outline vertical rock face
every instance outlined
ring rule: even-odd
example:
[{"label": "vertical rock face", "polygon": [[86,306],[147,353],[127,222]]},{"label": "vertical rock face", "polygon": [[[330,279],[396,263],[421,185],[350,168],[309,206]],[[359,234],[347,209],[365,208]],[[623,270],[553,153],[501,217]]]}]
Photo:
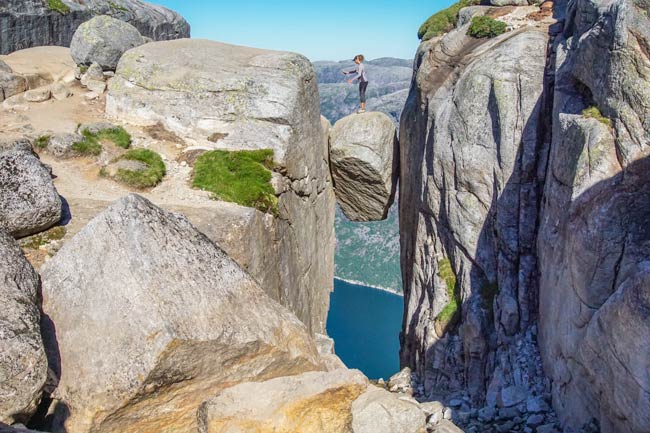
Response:
[{"label": "vertical rock face", "polygon": [[[400,227],[405,304],[401,359],[403,366],[411,366],[424,382],[426,392],[467,388],[474,399],[480,402],[490,389],[499,390],[497,384],[512,383],[521,379],[522,369],[508,358],[507,346],[533,323],[535,307],[535,229],[541,180],[536,170],[538,156],[543,145],[539,135],[546,52],[548,38],[546,29],[528,28],[511,32],[484,43],[465,36],[466,25],[442,37],[423,43],[417,55],[414,82],[401,120],[400,137]],[[525,373],[532,381],[537,372],[533,370]],[[496,384],[486,389],[491,380]]]},{"label": "vertical rock face", "polygon": [[40,400],[47,373],[47,361],[39,327],[40,315],[38,304],[38,294],[40,283],[38,276],[26,259],[16,242],[0,228],[0,303],[2,307],[0,311],[0,423],[26,422],[35,411]]},{"label": "vertical rock face", "polygon": [[56,416],[67,432],[196,432],[196,413],[201,403],[223,389],[240,382],[266,380],[277,376],[292,375],[320,368],[317,350],[306,328],[294,315],[267,296],[255,281],[204,235],[199,232],[182,216],[163,211],[135,194],[120,200],[94,219],[59,251],[41,270],[43,285],[43,310],[53,325],[44,332],[51,367],[60,378],[53,396],[58,402]]},{"label": "vertical rock face", "polygon": [[[649,4],[635,1],[580,1],[569,4],[563,38],[557,42],[557,63],[552,142],[538,245],[540,269],[540,347],[546,370],[553,382],[553,403],[565,424],[578,428],[595,418],[604,432],[641,432],[650,430],[650,349],[648,264],[650,233],[646,227],[650,212],[648,204],[650,136],[649,112],[650,102],[650,60],[649,56],[650,36]],[[599,120],[582,116],[583,109],[597,107],[604,117]]]},{"label": "vertical rock face", "polygon": [[333,281],[334,215],[334,195],[329,171],[326,126],[321,125],[316,75],[308,59],[296,54],[267,51],[202,40],[180,40],[147,44],[129,51],[122,57],[114,78],[111,82],[107,99],[107,113],[124,121],[141,125],[153,125],[159,122],[189,142],[229,150],[273,149],[275,165],[274,182],[279,200],[279,215],[260,230],[276,233],[271,243],[253,254],[264,255],[251,260],[256,264],[248,269],[270,295],[297,314],[313,332],[323,333]]},{"label": "vertical rock face", "polygon": [[142,35],[157,40],[165,40],[190,37],[190,26],[180,15],[166,8],[136,0],[62,0],[68,10],[63,12],[51,10],[43,0],[4,0],[0,6],[0,54],[6,54],[15,51],[36,46],[49,45],[69,46],[74,32],[84,22],[97,15],[109,15],[120,20],[128,22],[137,28]]}]

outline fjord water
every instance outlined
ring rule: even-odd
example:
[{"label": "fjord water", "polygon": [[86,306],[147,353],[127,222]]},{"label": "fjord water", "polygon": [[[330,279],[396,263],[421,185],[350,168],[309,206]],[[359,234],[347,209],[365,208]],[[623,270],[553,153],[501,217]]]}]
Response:
[{"label": "fjord water", "polygon": [[333,292],[330,299],[330,311],[328,316],[327,333],[335,340],[335,352],[348,367],[358,369],[371,379],[388,378],[399,371],[399,333],[401,328],[403,309],[403,297],[386,291],[347,282],[335,278]]}]

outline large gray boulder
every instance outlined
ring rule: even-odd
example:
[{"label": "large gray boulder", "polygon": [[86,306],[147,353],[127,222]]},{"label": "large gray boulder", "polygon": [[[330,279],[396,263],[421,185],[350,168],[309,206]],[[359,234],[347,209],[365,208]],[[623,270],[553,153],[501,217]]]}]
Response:
[{"label": "large gray boulder", "polygon": [[[328,162],[327,136],[320,121],[317,82],[313,68],[306,58],[298,54],[262,50],[203,40],[184,39],[175,41],[150,43],[131,50],[124,54],[109,87],[106,105],[107,114],[124,122],[146,126],[161,124],[187,142],[208,149],[217,147],[228,150],[273,149],[275,166],[273,182],[279,202],[278,218],[256,218],[262,223],[251,231],[258,238],[271,239],[259,254],[247,251],[251,265],[247,269],[272,297],[291,309],[313,332],[324,333],[331,289],[333,285],[334,214],[335,202]],[[222,138],[215,143],[209,139],[216,134]],[[242,243],[238,248],[249,248]]]},{"label": "large gray boulder", "polygon": [[[539,128],[548,35],[547,28],[528,28],[483,41],[466,37],[468,23],[442,37],[424,42],[417,53],[414,83],[400,124],[400,228],[405,299],[405,315],[401,355],[402,365],[411,366],[428,393],[439,389],[466,390],[477,405],[492,393],[516,383],[531,391],[544,392],[544,379],[535,363],[534,343],[530,342],[531,352],[518,345],[535,317],[535,228],[541,179],[536,170],[537,158],[544,153]],[[527,371],[525,378],[515,377],[515,371]]]},{"label": "large gray boulder", "polygon": [[70,46],[70,50],[73,60],[79,65],[89,66],[94,63],[99,64],[103,70],[115,70],[122,55],[130,49],[145,44],[144,40],[135,27],[123,21],[107,16],[98,16],[80,25],[74,34]]},{"label": "large gray boulder", "polygon": [[26,422],[36,410],[42,394],[42,389],[46,379],[48,366],[39,326],[40,316],[38,298],[40,282],[38,276],[26,259],[17,243],[0,228],[0,301],[2,305],[0,312],[0,423]]},{"label": "large gray boulder", "polygon": [[40,0],[4,0],[0,5],[0,13],[3,23],[0,27],[0,54],[7,54],[17,50],[44,45],[70,46],[73,34],[81,24],[98,15],[108,15],[131,24],[144,36],[157,40],[184,38],[190,37],[190,26],[183,17],[167,8],[138,0],[63,0],[62,2],[69,10],[64,13],[50,9],[47,2]]},{"label": "large gray boulder", "polygon": [[12,69],[4,62],[0,60],[0,102],[1,102],[10,97],[26,91],[28,88],[28,81],[23,77],[13,73]]},{"label": "large gray boulder", "polygon": [[330,133],[330,161],[337,200],[346,216],[353,221],[377,221],[385,219],[393,202],[397,183],[399,157],[395,125],[387,115],[379,112],[371,112],[362,114],[354,114],[337,121]]},{"label": "large gray boulder", "polygon": [[33,152],[29,141],[24,139],[0,140],[0,228],[8,232],[15,237],[21,237],[42,231],[58,223],[61,218],[62,202],[53,183],[52,176],[50,172]]},{"label": "large gray boulder", "polygon": [[62,373],[53,396],[65,410],[54,417],[63,421],[66,431],[79,432],[196,432],[196,411],[201,403],[225,388],[241,382],[263,380],[320,368],[317,350],[305,327],[294,315],[267,296],[257,283],[208,238],[196,230],[182,215],[165,212],[138,195],[128,195],[96,217],[41,268],[43,287],[43,311],[54,322],[57,339],[45,341],[54,354],[49,361]]},{"label": "large gray boulder", "polygon": [[[539,230],[538,250],[540,267],[539,307],[540,347],[546,371],[553,382],[553,404],[563,424],[575,430],[596,419],[602,432],[642,432],[650,430],[650,355],[648,317],[650,235],[646,229],[650,211],[648,204],[650,137],[649,109],[650,103],[648,49],[650,45],[650,22],[647,3],[623,0],[614,2],[586,1],[569,3],[564,33],[557,42],[556,84],[554,97],[553,134]],[[603,114],[591,119],[582,115],[585,107]]]}]

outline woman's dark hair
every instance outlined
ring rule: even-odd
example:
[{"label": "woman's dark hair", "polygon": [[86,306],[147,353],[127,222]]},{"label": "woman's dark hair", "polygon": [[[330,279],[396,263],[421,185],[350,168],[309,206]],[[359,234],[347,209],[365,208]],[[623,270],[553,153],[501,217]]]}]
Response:
[{"label": "woman's dark hair", "polygon": [[364,55],[360,54],[356,56],[355,56],[354,60],[355,60],[359,59],[362,63],[365,59]]}]

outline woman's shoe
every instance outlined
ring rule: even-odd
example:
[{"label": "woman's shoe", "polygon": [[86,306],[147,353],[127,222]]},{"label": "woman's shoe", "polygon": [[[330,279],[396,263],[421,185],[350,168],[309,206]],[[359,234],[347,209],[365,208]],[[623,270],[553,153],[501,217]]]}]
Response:
[{"label": "woman's shoe", "polygon": [[367,111],[364,109],[360,109],[355,113],[360,114],[364,113]]}]

